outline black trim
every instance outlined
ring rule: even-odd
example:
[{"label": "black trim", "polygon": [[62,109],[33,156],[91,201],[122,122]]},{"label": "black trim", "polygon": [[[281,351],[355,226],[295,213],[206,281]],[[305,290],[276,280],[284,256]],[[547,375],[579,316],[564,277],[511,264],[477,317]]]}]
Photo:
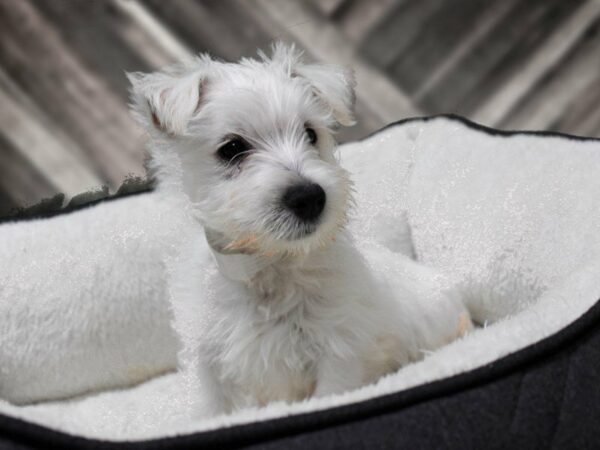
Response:
[{"label": "black trim", "polygon": [[[4,223],[24,222],[33,220],[50,218],[61,215],[80,211],[105,202],[109,202],[132,196],[146,194],[154,191],[154,187],[149,185],[148,187],[144,187],[139,190],[121,192],[120,191],[113,195],[100,198],[84,203],[73,206],[69,205],[63,208],[53,210],[49,210],[38,207],[49,201],[48,199],[43,199],[40,203],[31,206],[12,215],[0,217],[0,225]],[[49,199],[54,202],[58,196]],[[60,198],[64,198],[64,194],[60,194]]]},{"label": "black trim", "polygon": [[357,141],[363,141],[383,131],[396,126],[414,122],[427,122],[442,118],[459,122],[471,129],[477,130],[493,136],[511,137],[517,135],[525,135],[543,137],[559,138],[578,141],[600,141],[600,138],[580,136],[554,131],[522,130],[504,130],[492,128],[473,121],[462,116],[454,114],[440,114],[436,115],[405,118],[391,123]]},{"label": "black trim", "polygon": [[[271,441],[280,438],[352,422],[409,407],[431,399],[438,398],[484,385],[523,368],[531,367],[546,357],[556,354],[592,332],[600,323],[600,298],[587,312],[555,334],[504,357],[476,369],[399,392],[393,393],[352,404],[265,421],[179,436],[128,442],[111,442],[74,436],[23,420],[0,414],[0,438],[5,437],[16,443],[36,448],[95,449],[140,449],[233,448]],[[492,129],[455,115],[442,115],[429,117],[404,119],[389,125],[370,135],[374,135],[391,127],[415,121],[429,121],[440,117],[458,121],[473,129],[499,136],[528,135],[565,138],[580,141],[600,141],[596,138],[587,138],[552,132],[518,131],[504,131]]]}]

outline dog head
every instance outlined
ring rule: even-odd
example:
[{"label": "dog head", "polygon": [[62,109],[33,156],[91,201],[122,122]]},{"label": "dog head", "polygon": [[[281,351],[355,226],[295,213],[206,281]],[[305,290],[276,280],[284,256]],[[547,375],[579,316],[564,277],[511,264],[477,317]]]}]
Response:
[{"label": "dog head", "polygon": [[183,189],[190,197],[204,226],[219,233],[228,248],[241,251],[270,253],[307,251],[330,241],[345,222],[351,195],[351,183],[345,170],[340,167],[336,158],[333,131],[338,125],[353,125],[354,81],[351,72],[341,67],[304,63],[295,47],[275,44],[271,58],[259,52],[259,59],[243,59],[236,64],[217,61],[203,55],[192,61],[150,74],[130,74],[134,112],[151,136],[151,163],[159,182],[168,177],[168,167],[173,157],[178,158]]}]

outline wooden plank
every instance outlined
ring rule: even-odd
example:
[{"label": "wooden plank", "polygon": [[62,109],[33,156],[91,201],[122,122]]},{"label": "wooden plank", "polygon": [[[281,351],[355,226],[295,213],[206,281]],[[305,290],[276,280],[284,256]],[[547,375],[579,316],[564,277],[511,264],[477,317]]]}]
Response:
[{"label": "wooden plank", "polygon": [[565,109],[559,119],[549,125],[548,129],[569,133],[574,135],[600,137],[600,75],[596,72],[596,78],[583,89],[581,89],[578,96],[572,99],[570,103]]},{"label": "wooden plank", "polygon": [[409,47],[399,53],[389,70],[391,78],[407,92],[414,92],[419,90],[428,75],[436,71],[450,53],[456,49],[460,42],[469,32],[472,27],[465,25],[477,23],[480,17],[489,7],[489,2],[484,0],[461,0],[459,8],[454,2],[441,2],[442,6],[423,22],[419,31],[415,36]]},{"label": "wooden plank", "polygon": [[335,23],[352,42],[357,44],[363,40],[368,33],[372,32],[377,23],[381,22],[386,15],[403,0],[354,0],[349,2],[341,11],[336,14]]},{"label": "wooden plank", "polygon": [[558,27],[533,54],[529,56],[527,61],[516,70],[510,78],[472,114],[474,120],[491,125],[499,124],[506,119],[511,110],[522,100],[541,79],[549,71],[558,63],[580,38],[584,32],[600,13],[600,2],[596,0],[588,0],[571,15],[562,26]]},{"label": "wooden plank", "polygon": [[96,77],[100,78],[121,98],[126,99],[128,95],[128,82],[125,76],[125,71],[147,71],[152,67],[143,56],[122,37],[122,31],[131,28],[131,22],[127,16],[123,14],[110,2],[105,1],[91,2],[75,2],[63,0],[46,1],[36,0],[33,3],[42,16],[60,37],[62,42],[68,43],[70,50],[76,55],[78,60],[88,68]]},{"label": "wooden plank", "polygon": [[[60,193],[56,187],[50,184],[46,178],[40,173],[6,137],[0,128],[0,219],[7,217],[40,202],[41,199],[49,199],[57,197]],[[60,208],[63,198],[55,207]]]},{"label": "wooden plank", "polygon": [[262,27],[254,18],[255,16],[249,12],[247,6],[245,9],[238,0],[222,0],[214,2],[203,2],[213,21],[217,21],[221,23],[232,30],[237,42],[237,55],[231,60],[236,61],[242,56],[255,56],[258,49],[268,49],[276,37]]},{"label": "wooden plank", "polygon": [[404,53],[414,42],[417,37],[422,31],[423,23],[438,10],[445,3],[438,0],[400,0],[395,7],[374,26],[358,49],[363,56],[381,69],[386,69],[393,64],[400,54]]},{"label": "wooden plank", "polygon": [[57,192],[63,193],[67,200],[83,192],[102,190],[102,180],[98,177],[81,161],[77,157],[74,151],[70,150],[68,144],[64,141],[60,141],[40,122],[4,90],[0,86],[0,128],[6,141],[10,143],[12,147],[18,151],[39,171],[44,173],[49,183],[56,188]]},{"label": "wooden plank", "polygon": [[500,126],[504,128],[539,129],[550,129],[578,133],[582,131],[578,126],[585,120],[585,116],[595,107],[600,107],[597,98],[595,105],[589,105],[590,100],[600,95],[600,74],[598,70],[600,66],[600,35],[591,31],[600,25],[600,18],[596,18],[594,24],[583,29],[583,35],[573,46],[572,50],[556,63],[552,70],[548,71],[540,82],[529,93],[507,116]]},{"label": "wooden plank", "polygon": [[[581,131],[576,130],[572,131],[576,134],[580,134],[584,136],[591,136],[600,137],[600,109],[596,108],[591,115],[586,118],[590,120],[581,127]],[[593,123],[589,118],[590,119],[594,119]]]},{"label": "wooden plank", "polygon": [[57,34],[55,29],[25,0],[17,2],[0,0],[0,63],[22,91],[27,92],[40,108],[46,112],[56,126],[67,131],[79,147],[83,149],[104,177],[115,191],[127,176],[145,177],[141,147],[141,132],[130,116],[124,99],[114,94],[104,81],[83,64],[70,50],[70,46]]},{"label": "wooden plank", "polygon": [[124,39],[141,54],[151,67],[158,68],[172,62],[184,60],[194,53],[191,49],[178,39],[171,30],[164,26],[159,19],[137,0],[113,0],[113,6],[132,21],[128,27],[120,27],[120,32]]},{"label": "wooden plank", "polygon": [[[582,91],[578,98],[574,100],[561,119],[558,123],[553,124],[553,128],[565,131],[576,135],[600,137],[600,74],[596,73],[598,77],[587,89]],[[596,51],[600,53],[600,47]]]},{"label": "wooden plank", "polygon": [[485,10],[465,36],[445,58],[441,62],[437,67],[424,74],[423,80],[420,86],[413,95],[416,102],[420,102],[433,90],[439,85],[443,84],[446,77],[453,72],[462,72],[460,67],[462,63],[497,27],[506,17],[513,8],[516,0],[503,0],[505,1],[491,3]]},{"label": "wooden plank", "polygon": [[[406,116],[418,115],[419,111],[405,94],[398,89],[384,74],[358,56],[353,47],[341,33],[333,25],[318,17],[300,3],[289,1],[282,1],[274,3],[264,0],[250,0],[247,2],[256,7],[257,12],[269,17],[288,31],[293,38],[311,53],[313,57],[317,60],[346,65],[354,69],[358,84],[356,92],[358,100],[363,103],[374,123],[383,125]],[[301,24],[290,28],[291,23]]]},{"label": "wooden plank", "polygon": [[325,16],[330,17],[337,13],[343,5],[348,3],[353,0],[309,0],[309,3]]},{"label": "wooden plank", "polygon": [[[500,16],[498,24],[492,24],[492,29],[468,52],[463,56],[461,61],[425,92],[420,95],[419,100],[420,104],[429,111],[451,111],[467,115],[471,113],[474,107],[492,93],[506,76],[508,71],[522,62],[519,58],[520,54],[525,58],[528,53],[515,51],[527,38],[536,27],[544,12],[550,6],[560,0],[530,0],[526,2],[507,0],[509,7],[508,13]],[[502,8],[502,4],[496,3],[494,9]],[[512,66],[508,65],[513,60]]]},{"label": "wooden plank", "polygon": [[[250,56],[256,54],[256,48],[262,46],[270,40],[268,36],[264,36],[258,31],[255,35],[251,25],[240,21],[236,5],[221,5],[222,2],[196,2],[185,0],[174,0],[167,2],[160,0],[145,0],[142,4],[158,17],[165,26],[170,29],[186,45],[196,51],[208,53],[233,62],[243,56]],[[223,7],[228,7],[226,12],[226,21],[218,17],[214,11],[223,11]]]},{"label": "wooden plank", "polygon": [[[7,193],[3,191],[2,187],[0,187],[0,221],[7,218],[7,217],[16,215],[19,209],[18,205],[9,197]],[[0,175],[4,174],[3,173],[3,168],[0,162]],[[0,151],[2,150],[0,147]]]}]

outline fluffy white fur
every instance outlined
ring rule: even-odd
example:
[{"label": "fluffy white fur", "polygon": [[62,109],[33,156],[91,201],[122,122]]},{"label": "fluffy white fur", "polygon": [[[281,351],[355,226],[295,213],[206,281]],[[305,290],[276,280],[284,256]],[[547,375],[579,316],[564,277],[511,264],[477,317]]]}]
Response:
[{"label": "fluffy white fur", "polygon": [[[0,401],[1,412],[75,434],[105,439],[128,440],[183,434],[329,408],[395,392],[477,368],[553,334],[577,319],[600,298],[600,242],[596,236],[600,217],[600,178],[596,177],[600,159],[600,143],[531,136],[496,137],[467,127],[456,121],[441,118],[425,122],[416,121],[389,128],[363,141],[340,147],[342,166],[349,170],[356,185],[356,204],[348,227],[356,237],[356,245],[382,257],[385,266],[372,261],[374,271],[388,272],[396,257],[415,252],[474,295],[470,305],[487,325],[426,356],[425,360],[411,364],[371,385],[339,395],[316,398],[293,404],[278,402],[259,409],[251,408],[205,420],[192,417],[186,373],[170,374],[133,388],[94,394],[67,401],[19,407]],[[154,230],[152,222],[181,230],[197,227],[193,221],[182,221],[170,205],[157,205],[160,193],[105,204],[101,214],[115,220],[124,217],[120,226],[128,229],[130,217],[120,209],[146,208],[147,233],[166,240],[173,235]],[[210,254],[204,242],[207,267],[198,268],[203,277],[214,271]],[[132,312],[112,311],[127,315],[128,328],[144,320]],[[54,291],[64,284],[55,275],[46,285],[46,291]],[[142,258],[147,247],[130,247],[130,258]],[[93,242],[82,240],[73,245],[93,252]],[[104,282],[118,284],[119,272],[110,272]],[[33,280],[44,276],[44,263],[38,271],[29,272]],[[407,219],[414,223],[412,239],[407,232]],[[69,384],[74,380],[76,367],[72,374],[62,371]],[[154,286],[164,286],[164,277],[158,277]],[[164,222],[153,218],[154,213],[164,217]],[[65,353],[71,342],[63,339]],[[141,273],[131,272],[129,277],[139,277]],[[109,224],[98,222],[101,230]],[[453,208],[442,208],[448,202]],[[507,257],[496,257],[502,251]]]},{"label": "fluffy white fur", "polygon": [[[397,268],[378,277],[344,228],[351,201],[351,181],[336,159],[332,126],[352,123],[353,81],[349,72],[337,67],[305,64],[294,48],[276,44],[272,58],[244,59],[238,65],[214,61],[205,56],[159,73],[132,76],[134,104],[141,122],[151,134],[150,148],[159,182],[181,186],[192,202],[200,222],[216,240],[216,252],[235,252],[262,259],[261,268],[244,280],[232,279],[221,271],[203,272],[206,242],[200,226],[186,240],[182,255],[170,276],[177,328],[183,336],[183,361],[195,361],[189,369],[199,380],[200,413],[209,415],[277,401],[294,401],[348,391],[368,384],[464,334],[471,327],[469,315],[457,295],[443,294],[435,273],[408,259],[396,259]],[[286,189],[300,182],[318,183],[326,193],[326,204],[316,224],[302,221],[282,205]],[[243,139],[249,146],[245,156],[224,161],[218,155],[218,149],[232,139]],[[316,130],[317,142],[309,142],[307,128]],[[173,171],[174,154],[179,159],[179,170]],[[378,255],[376,264],[385,264]]]}]

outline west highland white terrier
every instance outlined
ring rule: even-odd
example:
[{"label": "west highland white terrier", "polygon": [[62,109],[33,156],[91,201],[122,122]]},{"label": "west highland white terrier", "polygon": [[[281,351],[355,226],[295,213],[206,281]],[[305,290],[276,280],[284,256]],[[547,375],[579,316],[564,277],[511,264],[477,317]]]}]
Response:
[{"label": "west highland white terrier", "polygon": [[[352,71],[336,66],[305,63],[295,47],[276,43],[271,57],[259,52],[259,59],[243,59],[238,63],[225,63],[206,56],[151,74],[131,74],[133,110],[150,134],[150,153],[159,183],[177,177],[195,208],[202,226],[197,228],[211,248],[217,268],[207,288],[212,294],[211,317],[196,348],[186,350],[196,352],[202,362],[197,375],[210,399],[210,413],[227,412],[241,407],[260,406],[277,400],[289,402],[351,390],[370,383],[462,335],[472,324],[459,298],[441,293],[435,303],[423,300],[421,285],[430,275],[387,281],[377,275],[359,252],[345,227],[352,198],[352,183],[336,157],[335,127],[353,125],[354,81]],[[404,257],[407,273],[428,274],[427,269]],[[180,173],[167,173],[173,158],[178,158]],[[205,301],[203,292],[196,292],[197,301]]]}]

